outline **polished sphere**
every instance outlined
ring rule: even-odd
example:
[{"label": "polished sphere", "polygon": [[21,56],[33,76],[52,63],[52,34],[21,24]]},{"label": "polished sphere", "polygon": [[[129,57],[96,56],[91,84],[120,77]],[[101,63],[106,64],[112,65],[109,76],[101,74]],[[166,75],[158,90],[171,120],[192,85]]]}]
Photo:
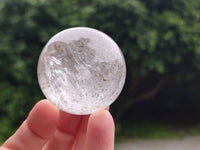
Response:
[{"label": "polished sphere", "polygon": [[71,28],[60,32],[51,38],[42,51],[38,63],[38,78],[40,86],[45,96],[55,105],[60,109],[71,114],[83,115],[88,114],[104,109],[114,102],[119,95],[124,85],[126,73],[126,67],[123,55],[115,42],[107,35],[95,29],[83,27],[77,27],[75,28]]}]

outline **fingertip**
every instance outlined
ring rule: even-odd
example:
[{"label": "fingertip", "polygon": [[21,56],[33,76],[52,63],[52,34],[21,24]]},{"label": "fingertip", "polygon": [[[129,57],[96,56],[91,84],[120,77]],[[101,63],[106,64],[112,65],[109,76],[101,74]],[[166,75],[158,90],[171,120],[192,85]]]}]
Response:
[{"label": "fingertip", "polygon": [[96,112],[91,115],[89,119],[88,126],[88,130],[87,141],[88,141],[86,145],[87,145],[87,149],[90,149],[95,148],[99,146],[100,149],[103,150],[113,149],[114,147],[114,122],[112,117],[109,111],[105,110],[101,110],[101,111]]},{"label": "fingertip", "polygon": [[107,110],[103,110],[93,113],[92,115],[91,113],[90,120],[94,120],[92,119],[97,120],[95,119],[100,120],[108,121],[112,123],[113,123],[113,119],[112,116],[108,110],[106,109]]},{"label": "fingertip", "polygon": [[91,115],[89,119],[90,124],[94,129],[95,130],[104,130],[104,128],[108,128],[113,131],[114,131],[114,121],[112,116],[109,111],[105,110],[101,110],[101,111],[96,112]]}]

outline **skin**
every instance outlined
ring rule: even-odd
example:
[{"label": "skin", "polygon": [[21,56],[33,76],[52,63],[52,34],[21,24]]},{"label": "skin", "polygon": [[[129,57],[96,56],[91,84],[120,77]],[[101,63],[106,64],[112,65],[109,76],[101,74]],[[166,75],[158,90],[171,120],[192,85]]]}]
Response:
[{"label": "skin", "polygon": [[59,110],[47,100],[41,100],[36,104],[30,112],[27,118],[18,129],[15,134],[10,137],[0,148],[0,150],[56,150],[114,150],[114,122],[112,117],[108,110],[104,110],[94,113],[90,115],[86,115],[82,116],[69,114]]}]

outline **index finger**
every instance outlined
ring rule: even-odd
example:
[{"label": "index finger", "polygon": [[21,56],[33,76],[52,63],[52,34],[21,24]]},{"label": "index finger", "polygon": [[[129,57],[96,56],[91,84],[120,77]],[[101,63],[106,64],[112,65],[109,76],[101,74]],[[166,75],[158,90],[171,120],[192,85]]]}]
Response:
[{"label": "index finger", "polygon": [[70,114],[62,111],[60,109],[59,122],[56,131],[54,135],[49,142],[45,146],[44,150],[53,150],[57,149],[62,150],[70,150],[72,147],[74,143],[77,133],[79,130],[80,124],[83,116]]}]

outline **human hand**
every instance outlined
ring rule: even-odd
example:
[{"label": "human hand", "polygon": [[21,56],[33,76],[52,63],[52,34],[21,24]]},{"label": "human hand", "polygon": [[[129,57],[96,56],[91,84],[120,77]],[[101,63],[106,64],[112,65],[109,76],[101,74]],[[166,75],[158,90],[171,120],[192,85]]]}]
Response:
[{"label": "human hand", "polygon": [[111,115],[107,110],[103,110],[90,115],[81,116],[69,114],[59,110],[47,100],[42,100],[36,104],[29,114],[26,120],[22,124],[13,136],[10,137],[0,148],[0,150],[114,150],[114,123]]}]

